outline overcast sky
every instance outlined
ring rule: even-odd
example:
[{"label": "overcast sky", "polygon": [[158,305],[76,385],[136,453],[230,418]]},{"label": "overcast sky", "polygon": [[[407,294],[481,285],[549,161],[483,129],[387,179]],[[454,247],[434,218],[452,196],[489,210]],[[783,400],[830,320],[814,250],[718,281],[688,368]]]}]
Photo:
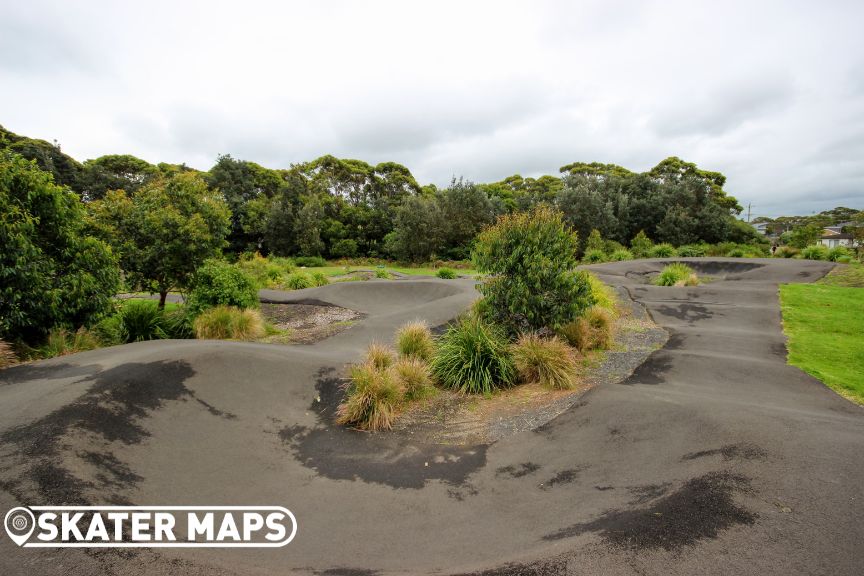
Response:
[{"label": "overcast sky", "polygon": [[552,173],[571,161],[602,161],[644,171],[671,154],[727,174],[727,190],[757,215],[802,214],[842,205],[864,208],[864,1],[585,2],[375,1],[334,2],[174,1],[127,2],[0,0],[0,123],[16,133],[60,142],[64,151],[81,160],[114,153],[130,153],[152,162],[167,161],[207,170],[221,152],[276,168],[330,154],[371,162],[396,161],[409,167],[421,183],[446,184],[454,174],[478,181]]}]

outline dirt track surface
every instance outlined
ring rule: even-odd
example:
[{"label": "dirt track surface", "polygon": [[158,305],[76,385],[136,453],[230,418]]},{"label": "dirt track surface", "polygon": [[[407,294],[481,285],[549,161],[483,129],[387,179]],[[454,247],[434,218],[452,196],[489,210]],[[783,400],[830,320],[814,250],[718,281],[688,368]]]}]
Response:
[{"label": "dirt track surface", "polygon": [[100,350],[0,371],[0,513],[17,504],[283,505],[296,514],[300,533],[288,547],[269,550],[176,549],[132,554],[20,549],[0,536],[0,574],[449,574],[860,574],[864,565],[864,411],[786,363],[777,294],[777,283],[814,281],[830,269],[829,264],[792,260],[717,259],[692,263],[715,280],[701,287],[661,288],[644,283],[664,261],[623,262],[590,267],[606,281],[626,288],[670,334],[669,342],[622,384],[597,386],[567,412],[543,426],[485,446],[418,446],[388,435],[346,431],[332,425],[331,414],[340,396],[338,375],[372,340],[389,341],[396,326],[419,317],[436,326],[452,318],[475,298],[472,281],[413,280],[345,283],[290,293],[262,293],[269,301],[329,302],[367,315],[348,331],[309,346],[293,347],[206,341],[160,341]]}]

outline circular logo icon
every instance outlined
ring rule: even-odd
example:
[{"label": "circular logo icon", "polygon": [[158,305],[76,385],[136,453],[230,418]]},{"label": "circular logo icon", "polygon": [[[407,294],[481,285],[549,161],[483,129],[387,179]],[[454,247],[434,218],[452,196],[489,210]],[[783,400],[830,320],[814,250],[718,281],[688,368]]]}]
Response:
[{"label": "circular logo icon", "polygon": [[4,520],[4,524],[8,535],[16,544],[20,546],[24,544],[32,533],[35,527],[35,518],[33,514],[29,509],[22,507],[17,507],[8,511]]}]

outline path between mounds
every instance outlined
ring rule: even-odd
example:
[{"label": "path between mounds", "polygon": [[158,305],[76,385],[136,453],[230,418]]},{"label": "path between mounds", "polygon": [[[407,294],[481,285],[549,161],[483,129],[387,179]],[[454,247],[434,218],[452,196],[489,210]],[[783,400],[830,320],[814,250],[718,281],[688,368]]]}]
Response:
[{"label": "path between mounds", "polygon": [[283,301],[323,301],[361,311],[367,316],[350,330],[312,345],[290,347],[210,341],[159,341],[99,350],[0,371],[0,511],[17,503],[270,504],[288,506],[298,518],[300,533],[288,547],[274,550],[175,550],[127,555],[13,548],[8,539],[0,539],[0,574],[366,574],[413,573],[560,574],[858,574],[864,561],[864,504],[864,410],[839,397],[811,377],[786,364],[777,293],[777,283],[816,280],[831,264],[794,260],[713,259],[692,261],[715,281],[701,287],[659,288],[643,282],[665,262],[649,260],[591,266],[607,282],[625,287],[671,335],[669,342],[623,383],[593,388],[578,404],[548,424],[486,446],[417,446],[392,435],[346,431],[331,424],[343,364],[358,359],[369,340],[389,340],[399,324],[418,317],[437,325],[449,320],[476,298],[472,281],[414,280],[346,283],[267,297]]}]

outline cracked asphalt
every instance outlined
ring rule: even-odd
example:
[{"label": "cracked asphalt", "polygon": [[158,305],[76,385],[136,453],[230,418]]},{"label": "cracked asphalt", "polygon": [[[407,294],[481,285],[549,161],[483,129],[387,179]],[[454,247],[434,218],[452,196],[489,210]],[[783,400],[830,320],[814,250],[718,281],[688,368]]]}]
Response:
[{"label": "cracked asphalt", "polygon": [[796,260],[715,259],[689,260],[711,283],[696,287],[664,288],[646,283],[665,261],[645,260],[590,266],[607,282],[624,288],[670,335],[669,341],[622,383],[597,386],[566,412],[539,428],[479,446],[417,445],[404,435],[349,431],[332,425],[345,364],[358,359],[369,341],[389,341],[396,327],[418,317],[438,326],[453,318],[477,297],[471,280],[420,279],[347,283],[288,293],[261,293],[268,301],[325,302],[357,310],[366,316],[349,330],[315,344],[292,346],[206,341],[156,341],[98,350],[0,371],[0,512],[18,504],[279,505],[291,509],[300,524],[297,538],[285,548],[260,550],[183,549],[127,551],[20,549],[0,536],[0,573],[5,574],[649,574],[861,574],[864,561],[864,412],[786,362],[777,291],[778,283],[814,281],[829,271],[831,264]]}]

